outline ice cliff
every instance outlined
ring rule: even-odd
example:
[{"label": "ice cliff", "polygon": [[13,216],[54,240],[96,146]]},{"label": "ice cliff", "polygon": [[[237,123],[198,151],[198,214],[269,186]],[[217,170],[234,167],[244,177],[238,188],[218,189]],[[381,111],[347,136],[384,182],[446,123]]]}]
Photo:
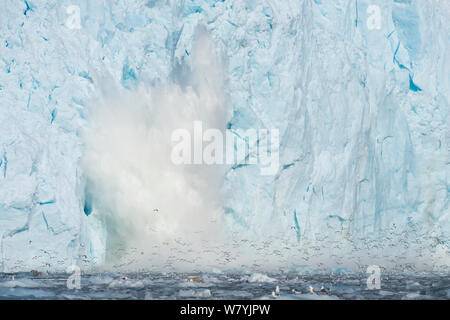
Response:
[{"label": "ice cliff", "polygon": [[[221,193],[223,210],[222,225],[224,230],[258,242],[281,238],[280,255],[285,256],[298,249],[299,257],[310,257],[324,247],[339,255],[363,252],[377,263],[392,259],[401,264],[423,261],[423,270],[448,269],[450,252],[449,180],[450,120],[450,4],[443,0],[384,0],[182,1],[2,0],[0,14],[0,271],[41,269],[64,270],[69,265],[99,266],[104,261],[108,234],[103,221],[96,219],[95,198],[89,193],[89,181],[81,165],[86,144],[82,133],[91,121],[89,110],[92,100],[101,97],[106,81],[118,84],[120,92],[131,93],[170,82],[183,85],[193,65],[194,42],[199,25],[206,30],[223,62],[227,115],[226,126],[231,129],[276,128],[280,130],[280,168],[275,176],[262,176],[256,166],[235,166],[224,172]],[[329,266],[337,266],[327,253]],[[291,265],[305,263],[289,259]]]}]

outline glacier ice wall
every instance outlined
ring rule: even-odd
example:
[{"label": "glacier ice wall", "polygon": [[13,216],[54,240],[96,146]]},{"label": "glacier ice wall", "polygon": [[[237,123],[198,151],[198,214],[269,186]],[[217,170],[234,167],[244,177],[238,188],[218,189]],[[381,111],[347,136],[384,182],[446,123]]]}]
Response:
[{"label": "glacier ice wall", "polygon": [[[240,201],[238,192],[232,192],[230,214],[238,217],[244,230],[248,228],[257,233],[269,233],[276,226],[280,226],[305,248],[320,244],[339,252],[341,247],[350,245],[355,250],[374,251],[375,255],[410,256],[410,262],[419,260],[418,255],[431,256],[435,254],[447,257],[439,262],[448,265],[449,209],[448,205],[449,115],[448,95],[449,71],[448,5],[441,2],[403,1],[340,1],[326,6],[327,1],[306,1],[297,6],[268,5],[270,24],[263,36],[251,25],[251,21],[263,21],[264,4],[259,15],[254,11],[243,27],[246,42],[257,41],[257,48],[247,49],[247,73],[238,67],[232,71],[230,78],[239,77],[235,88],[248,94],[233,101],[239,112],[232,122],[250,124],[274,125],[282,128],[281,153],[281,167],[276,179],[257,177],[250,171],[229,173],[227,180],[231,189],[237,185],[247,192],[249,201]],[[378,5],[381,20],[380,29],[369,29],[370,5]],[[397,246],[395,253],[379,249],[383,247]],[[232,56],[243,55],[246,49],[240,48]]]},{"label": "glacier ice wall", "polygon": [[[192,64],[192,49],[197,25],[205,27],[226,59],[226,76],[230,115],[227,125],[232,129],[277,127],[281,131],[280,166],[277,176],[261,176],[257,167],[239,166],[225,173],[223,188],[224,224],[229,230],[254,240],[281,239],[287,253],[295,247],[303,257],[314,256],[317,248],[329,248],[335,252],[367,251],[378,257],[407,256],[412,263],[422,256],[427,270],[449,265],[449,153],[450,145],[449,120],[450,68],[449,27],[450,5],[445,1],[396,0],[300,1],[173,1],[3,0],[0,15],[1,42],[0,47],[0,202],[1,271],[37,269],[60,270],[71,264],[97,265],[104,260],[106,229],[95,217],[81,164],[84,147],[82,132],[89,122],[88,108],[92,99],[101,96],[105,78],[132,92],[140,86],[150,87],[168,81],[183,83],[186,71]],[[74,28],[68,22],[79,11],[81,28]]]}]

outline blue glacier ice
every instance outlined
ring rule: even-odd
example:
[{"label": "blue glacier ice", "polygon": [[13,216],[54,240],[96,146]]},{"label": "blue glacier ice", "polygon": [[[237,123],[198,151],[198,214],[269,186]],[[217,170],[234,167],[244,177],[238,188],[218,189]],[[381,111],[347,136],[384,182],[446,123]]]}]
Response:
[{"label": "blue glacier ice", "polygon": [[[206,96],[186,87],[193,78],[203,76],[194,66],[201,52],[195,45],[199,27],[210,37],[223,70],[223,97],[217,98],[227,105],[222,124],[233,130],[253,128],[278,128],[280,132],[280,164],[276,176],[263,176],[255,166],[237,166],[226,169],[221,176],[221,226],[228,233],[265,247],[268,240],[274,245],[263,255],[270,254],[286,266],[301,267],[309,262],[332,267],[354,267],[348,261],[354,258],[356,264],[409,265],[428,271],[448,269],[450,265],[450,130],[450,4],[446,1],[404,0],[247,0],[149,1],[31,0],[3,0],[0,18],[0,271],[38,270],[64,270],[72,264],[93,268],[103,265],[111,249],[110,234],[117,231],[124,240],[132,231],[120,231],[122,218],[108,218],[101,210],[114,210],[119,199],[99,198],[107,188],[95,193],[96,183],[82,164],[86,147],[85,131],[93,121],[91,107],[114,87],[120,98],[133,100],[142,91],[175,86],[171,94],[198,102]],[[139,109],[117,110],[124,119],[143,121],[125,113]],[[79,29],[67,22],[79,12]],[[151,116],[163,112],[154,107]]]}]

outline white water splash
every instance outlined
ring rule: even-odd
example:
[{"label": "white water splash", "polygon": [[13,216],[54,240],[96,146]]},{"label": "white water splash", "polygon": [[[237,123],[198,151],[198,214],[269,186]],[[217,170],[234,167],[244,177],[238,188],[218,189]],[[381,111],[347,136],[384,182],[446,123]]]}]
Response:
[{"label": "white water splash", "polygon": [[224,167],[200,165],[174,165],[171,161],[171,133],[178,128],[192,129],[193,120],[202,120],[204,127],[225,128],[226,119],[224,85],[220,61],[215,52],[212,40],[204,31],[199,29],[188,75],[185,87],[172,83],[159,84],[151,88],[142,87],[132,91],[110,87],[106,89],[106,95],[92,106],[91,125],[85,135],[86,148],[83,164],[88,180],[88,191],[93,200],[94,211],[91,219],[99,219],[107,230],[105,242],[107,260],[111,263],[121,262],[121,250],[131,253],[138,253],[141,267],[157,266],[158,260],[151,254],[160,250],[151,250],[174,240],[179,244],[189,243],[190,250],[194,250],[206,241],[224,242],[221,220],[220,190]]}]

